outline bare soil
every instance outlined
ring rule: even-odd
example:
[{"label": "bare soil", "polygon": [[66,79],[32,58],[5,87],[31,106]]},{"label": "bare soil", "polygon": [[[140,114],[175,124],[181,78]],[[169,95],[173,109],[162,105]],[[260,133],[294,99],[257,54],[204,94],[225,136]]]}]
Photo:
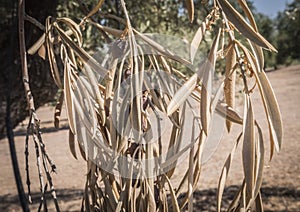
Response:
[{"label": "bare soil", "polygon": [[[262,189],[262,195],[265,211],[300,211],[300,173],[299,169],[300,155],[299,153],[300,149],[299,141],[300,135],[300,65],[269,72],[267,75],[272,84],[276,94],[282,114],[284,126],[284,140],[283,147],[279,154],[275,154],[273,159],[270,163],[268,154],[269,138],[265,114],[261,104],[260,96],[256,95],[252,98],[255,112],[255,117],[264,130],[265,146],[267,150],[265,165],[264,178]],[[62,211],[80,211],[82,191],[84,186],[86,170],[86,163],[80,158],[77,160],[73,158],[69,150],[68,141],[68,128],[65,114],[61,123],[61,130],[56,130],[53,126],[52,120],[54,108],[50,106],[45,106],[38,110],[39,118],[42,120],[41,125],[43,133],[43,138],[46,144],[47,150],[57,165],[57,174],[52,174],[60,205]],[[216,190],[221,169],[227,156],[231,150],[233,143],[240,131],[240,127],[234,125],[233,132],[229,135],[225,134],[216,150],[208,162],[203,165],[201,178],[198,184],[198,189],[194,195],[194,207],[195,211],[216,211]],[[18,198],[9,151],[8,140],[3,138],[0,143],[0,211],[21,211]],[[232,167],[224,195],[223,205],[227,206],[242,182],[241,145],[237,150],[235,161]],[[17,155],[25,192],[26,190],[24,144],[25,142],[26,120],[14,130]],[[30,160],[31,188],[33,195],[33,203],[30,207],[32,211],[36,211],[39,205],[39,185],[38,176],[35,159],[34,145],[30,142]],[[175,181],[178,181],[182,175],[181,167],[175,174]],[[54,208],[53,202],[49,201],[49,210],[53,212]]]}]

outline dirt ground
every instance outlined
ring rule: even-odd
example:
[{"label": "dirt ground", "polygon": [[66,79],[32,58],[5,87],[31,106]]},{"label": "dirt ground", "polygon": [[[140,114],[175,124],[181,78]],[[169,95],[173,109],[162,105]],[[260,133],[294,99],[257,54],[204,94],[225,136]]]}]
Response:
[{"label": "dirt ground", "polygon": [[[265,211],[300,211],[300,173],[299,169],[300,155],[299,153],[300,149],[299,141],[300,133],[300,109],[300,65],[269,72],[268,75],[276,94],[282,114],[284,126],[284,141],[282,151],[274,157],[271,162],[267,159],[265,163],[264,179],[262,187],[262,195]],[[48,152],[57,165],[57,174],[53,174],[53,179],[60,205],[62,211],[80,211],[82,190],[84,186],[85,178],[85,162],[81,159],[75,160],[70,153],[67,139],[68,133],[67,123],[64,114],[62,122],[62,129],[58,131],[52,125],[53,107],[45,106],[38,110],[39,117],[42,121],[41,126],[43,129],[43,136]],[[223,164],[232,147],[233,141],[241,130],[238,126],[234,126],[232,134],[223,137],[218,148],[214,153],[208,162],[203,165],[202,175],[198,184],[198,189],[194,195],[194,205],[195,211],[216,211],[216,190],[219,176]],[[21,211],[19,204],[11,162],[8,143],[8,139],[1,139],[0,144],[0,211]],[[223,205],[226,206],[233,197],[242,181],[241,174],[241,146],[239,146],[235,158],[224,195]],[[25,121],[14,130],[17,154],[25,191],[27,191],[25,180],[25,162],[24,151],[25,131],[27,122]],[[30,159],[31,187],[33,195],[33,203],[30,207],[33,212],[37,210],[39,203],[39,185],[35,159],[34,145],[30,142]],[[268,136],[267,125],[265,121],[265,116],[259,96],[254,96],[253,98],[255,117],[261,125],[265,132],[264,136],[266,149],[268,150]],[[180,169],[175,175],[175,180],[180,179],[182,171]],[[53,202],[49,202],[50,212],[55,208]],[[265,156],[268,158],[269,151]]]}]

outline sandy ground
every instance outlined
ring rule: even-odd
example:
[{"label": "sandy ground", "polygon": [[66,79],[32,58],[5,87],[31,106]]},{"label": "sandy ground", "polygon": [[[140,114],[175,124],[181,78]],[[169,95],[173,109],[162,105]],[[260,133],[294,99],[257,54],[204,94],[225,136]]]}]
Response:
[{"label": "sandy ground", "polygon": [[[300,173],[299,169],[300,155],[299,156],[300,146],[298,140],[300,136],[299,108],[300,102],[300,65],[271,72],[268,75],[276,94],[282,114],[284,126],[284,144],[281,152],[275,156],[271,163],[267,158],[265,162],[265,174],[262,189],[262,195],[265,211],[300,211]],[[38,110],[39,117],[42,121],[41,126],[43,129],[43,138],[46,144],[47,150],[57,165],[57,174],[53,174],[53,179],[62,211],[80,211],[82,190],[85,180],[85,162],[81,159],[76,160],[72,156],[69,150],[67,139],[68,133],[65,115],[62,121],[62,129],[58,131],[52,125],[53,107],[47,106]],[[209,161],[203,164],[202,176],[198,184],[198,190],[194,193],[195,200],[194,206],[196,211],[215,211],[216,207],[216,190],[220,171],[227,156],[231,150],[233,143],[240,131],[240,126],[234,126],[233,132],[229,135],[225,134],[222,139],[218,148],[211,157]],[[10,156],[8,143],[7,139],[2,139],[0,147],[0,211],[20,211],[21,209],[19,205]],[[224,205],[228,204],[229,200],[233,197],[235,192],[242,181],[241,168],[241,146],[239,146],[235,158],[224,195]],[[18,159],[24,186],[26,192],[25,173],[24,144],[25,138],[26,120],[14,130]],[[37,210],[39,198],[39,185],[35,159],[34,154],[34,146],[31,142],[30,147],[30,159],[31,187],[33,195],[33,204],[30,206],[33,211]],[[264,136],[266,149],[268,150],[268,137],[267,124],[265,121],[265,116],[259,96],[253,96],[253,102],[255,113],[255,117],[261,125],[265,132]],[[182,175],[182,169],[175,173],[175,181],[179,179]],[[50,211],[54,209],[53,203],[49,202]],[[265,157],[268,157],[269,151]]]}]

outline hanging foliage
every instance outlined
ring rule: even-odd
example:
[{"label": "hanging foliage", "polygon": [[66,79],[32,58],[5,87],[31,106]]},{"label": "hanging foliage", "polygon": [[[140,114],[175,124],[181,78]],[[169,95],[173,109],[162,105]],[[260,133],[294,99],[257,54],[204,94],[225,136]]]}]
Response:
[{"label": "hanging foliage", "polygon": [[[31,54],[38,53],[43,59],[48,58],[54,82],[63,91],[57,104],[55,115],[55,126],[59,127],[59,118],[64,100],[70,128],[69,135],[70,150],[74,157],[78,157],[75,146],[78,145],[81,155],[87,162],[88,171],[82,204],[82,209],[88,211],[166,211],[170,209],[177,211],[183,210],[187,205],[189,211],[193,210],[193,194],[200,176],[205,146],[214,130],[215,118],[221,114],[229,132],[234,123],[244,126],[220,173],[217,203],[219,212],[221,208],[222,196],[233,158],[238,145],[242,145],[242,158],[244,178],[243,184],[227,210],[232,211],[247,210],[255,205],[258,212],[262,210],[260,202],[260,189],[262,181],[265,145],[261,129],[255,118],[252,101],[253,83],[257,86],[265,109],[270,135],[270,150],[272,159],[274,150],[279,151],[282,143],[282,121],[275,95],[263,69],[263,50],[277,51],[258,31],[251,11],[244,0],[237,1],[247,17],[243,17],[227,0],[216,0],[211,3],[210,10],[193,37],[191,44],[181,41],[180,45],[189,50],[187,58],[172,50],[175,44],[170,41],[171,46],[152,35],[142,33],[132,25],[132,18],[124,0],[119,1],[123,16],[108,16],[118,23],[120,28],[104,25],[104,21],[95,21],[92,16],[107,14],[102,8],[104,0],[100,0],[92,10],[78,23],[67,17],[54,18],[50,16],[46,21],[44,34],[27,52]],[[102,45],[107,49],[100,52],[100,59],[93,55],[83,47],[84,39],[81,32],[91,26],[97,28],[105,38]],[[186,172],[176,191],[171,181],[180,160],[185,153],[189,154]],[[240,116],[235,107],[236,83],[243,83],[244,114]],[[214,35],[210,48],[200,63],[197,57],[202,40],[208,33]],[[216,87],[213,78],[219,63],[226,63],[225,79]],[[189,19],[192,23],[196,9],[193,1],[185,1]],[[33,107],[31,121],[36,120]],[[177,198],[186,189],[184,198]],[[33,122],[34,129],[39,129],[37,123]]]}]

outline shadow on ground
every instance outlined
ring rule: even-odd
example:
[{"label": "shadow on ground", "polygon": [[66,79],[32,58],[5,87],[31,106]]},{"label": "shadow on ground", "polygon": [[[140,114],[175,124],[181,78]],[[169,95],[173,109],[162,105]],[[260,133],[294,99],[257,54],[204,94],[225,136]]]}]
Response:
[{"label": "shadow on ground", "polygon": [[[56,190],[57,199],[59,200],[59,204],[63,212],[64,211],[80,211],[80,207],[81,199],[83,194],[83,190],[77,189],[63,189],[61,190]],[[21,211],[21,209],[19,205],[19,200],[17,195],[16,195],[6,194],[8,195],[4,195],[0,196],[0,211]],[[40,204],[40,200],[41,196],[40,193],[32,193],[32,203],[29,208],[33,211],[37,211],[38,208]],[[47,203],[49,211],[53,211],[54,209],[54,205],[50,192],[46,192],[45,198],[48,200]]]},{"label": "shadow on ground", "polygon": [[[59,128],[59,129],[54,127],[54,126],[49,127],[51,126],[43,127],[42,126],[41,131],[43,134],[48,133],[57,132],[62,130],[66,130],[69,129],[69,125],[67,124],[61,124]],[[26,126],[21,128],[14,131],[14,135],[15,137],[20,136],[26,136],[27,134]],[[48,121],[46,122],[44,122],[42,123],[47,123],[47,122],[52,123],[53,122]]]},{"label": "shadow on ground", "polygon": [[[275,187],[262,187],[262,196],[264,204],[265,211],[268,212],[274,211],[275,207],[277,212],[289,211],[293,212],[299,211],[299,204],[300,190],[295,188]],[[57,197],[59,201],[62,211],[80,211],[80,207],[83,191],[79,189],[65,189],[63,190],[57,190]],[[216,211],[216,197],[217,189],[208,189],[206,190],[196,191],[194,194],[194,211]],[[20,209],[18,200],[18,196],[9,194],[0,196],[0,211],[19,211]],[[223,211],[230,203],[230,202],[234,197],[239,188],[238,186],[231,186],[226,188],[223,195],[222,206]],[[33,203],[31,207],[33,211],[38,208],[40,199],[40,193],[33,193],[32,196]],[[54,205],[48,192],[45,197],[49,199],[49,204]],[[179,199],[184,197],[184,193],[179,196]]]},{"label": "shadow on ground", "polygon": [[[269,212],[274,211],[281,212],[288,211],[293,212],[300,211],[299,203],[300,197],[300,190],[294,188],[278,187],[262,187],[261,191],[265,212]],[[217,196],[217,189],[209,189],[207,190],[195,191],[194,196],[194,211],[217,211],[217,207],[216,203],[217,199],[216,194]],[[226,211],[226,209],[230,204],[239,189],[239,186],[230,186],[225,189],[223,194],[222,205],[222,211]],[[178,197],[183,199],[184,194],[183,194]]]}]

